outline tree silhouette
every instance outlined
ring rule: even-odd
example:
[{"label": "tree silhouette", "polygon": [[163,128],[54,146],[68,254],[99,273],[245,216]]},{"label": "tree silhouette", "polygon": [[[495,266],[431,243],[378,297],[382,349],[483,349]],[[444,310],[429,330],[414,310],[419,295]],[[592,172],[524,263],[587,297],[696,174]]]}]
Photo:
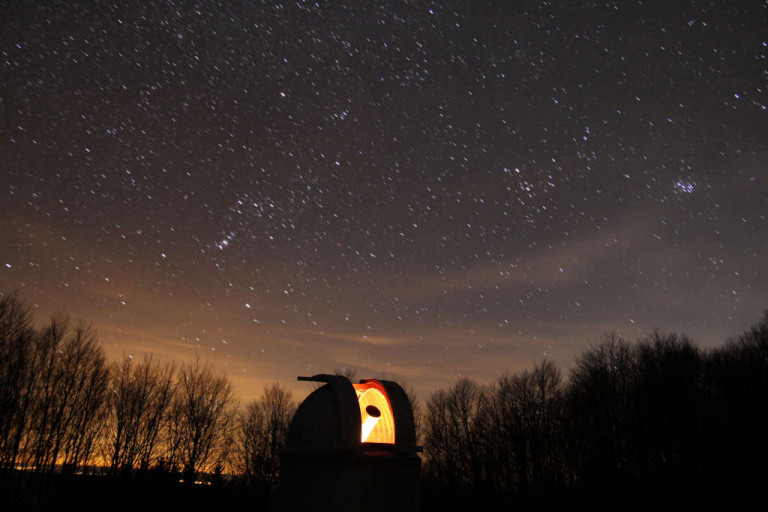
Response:
[{"label": "tree silhouette", "polygon": [[29,420],[29,412],[32,402],[32,368],[35,332],[32,327],[32,318],[28,307],[21,302],[16,294],[0,297],[0,391],[0,454],[0,467],[11,468],[16,465],[21,445]]},{"label": "tree silhouette", "polygon": [[426,417],[425,450],[427,454],[426,471],[429,475],[443,481],[455,488],[467,488],[480,485],[482,478],[482,441],[480,435],[480,418],[485,398],[484,390],[471,380],[463,378],[447,391],[439,391],[432,395],[427,404]]},{"label": "tree silhouette", "polygon": [[535,496],[557,483],[561,483],[564,474],[562,408],[563,394],[561,373],[549,360],[536,365],[534,370],[515,375],[505,374],[485,391],[475,422],[476,450],[480,453],[482,482],[485,487],[500,492],[508,493],[513,492],[525,496]]},{"label": "tree silhouette", "polygon": [[108,458],[113,475],[120,469],[127,474],[138,468],[146,470],[158,456],[157,451],[158,440],[167,420],[169,406],[176,390],[175,369],[173,364],[161,365],[150,356],[137,363],[132,358],[125,356],[121,362],[114,363],[111,367],[111,379],[108,409],[109,420],[106,434]]},{"label": "tree silhouette", "polygon": [[225,441],[229,439],[234,416],[234,401],[231,383],[226,376],[217,374],[209,363],[203,363],[197,358],[194,362],[182,364],[178,374],[177,389],[171,406],[170,427],[170,444],[172,452],[170,459],[178,462],[182,469],[184,480],[192,484],[200,471],[211,471],[217,466],[223,464],[227,446]]},{"label": "tree silhouette", "polygon": [[61,361],[69,400],[65,407],[61,445],[61,460],[55,459],[71,471],[87,463],[93,453],[95,444],[102,432],[106,410],[104,406],[108,385],[109,374],[103,351],[97,343],[95,333],[90,326],[80,325],[75,330],[69,341],[65,346]]},{"label": "tree silhouette", "polygon": [[280,453],[285,447],[288,429],[297,406],[290,391],[284,390],[277,382],[265,388],[260,398],[248,404],[239,416],[239,431],[241,467],[243,474],[249,482],[274,484],[279,473],[279,459]]},{"label": "tree silhouette", "polygon": [[637,343],[635,347],[638,379],[636,383],[635,400],[638,408],[635,421],[635,467],[638,472],[653,476],[657,480],[664,479],[669,474],[689,474],[697,470],[695,461],[700,449],[704,399],[701,384],[702,364],[700,352],[686,337],[674,334],[662,335],[657,332]]},{"label": "tree silhouette", "polygon": [[93,444],[99,432],[102,407],[107,384],[107,372],[105,358],[92,329],[82,324],[78,326],[69,334],[69,320],[65,315],[56,313],[49,324],[36,338],[31,366],[30,419],[23,441],[23,464],[42,472],[52,472],[59,463],[72,467],[85,462],[92,453]]},{"label": "tree silhouette", "polygon": [[760,487],[762,483],[761,473],[751,469],[762,465],[768,456],[768,439],[765,434],[768,429],[768,409],[765,405],[768,401],[768,309],[759,322],[712,353],[705,361],[704,382],[707,400],[705,435],[707,439],[723,439],[722,443],[713,443],[708,448],[705,470],[711,480],[724,487],[746,491]]},{"label": "tree silhouette", "polygon": [[587,349],[577,361],[571,373],[568,389],[567,403],[571,434],[574,441],[569,452],[570,462],[577,476],[596,483],[602,482],[618,468],[626,468],[635,457],[634,450],[635,445],[631,439],[637,416],[637,406],[634,396],[638,378],[636,356],[629,343],[616,334],[610,334],[598,346]]}]

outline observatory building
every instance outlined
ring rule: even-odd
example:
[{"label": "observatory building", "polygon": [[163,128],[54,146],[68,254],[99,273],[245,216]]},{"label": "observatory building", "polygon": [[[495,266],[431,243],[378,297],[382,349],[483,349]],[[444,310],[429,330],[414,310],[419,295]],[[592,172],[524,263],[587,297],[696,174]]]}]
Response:
[{"label": "observatory building", "polygon": [[419,507],[419,478],[421,461],[417,451],[413,412],[405,391],[395,382],[365,378],[356,384],[341,376],[321,374],[310,377],[299,377],[298,380],[324,383],[301,403],[292,421],[287,438],[287,446],[281,457],[280,477],[274,503],[275,510],[282,512],[328,511],[340,512],[417,511]]}]

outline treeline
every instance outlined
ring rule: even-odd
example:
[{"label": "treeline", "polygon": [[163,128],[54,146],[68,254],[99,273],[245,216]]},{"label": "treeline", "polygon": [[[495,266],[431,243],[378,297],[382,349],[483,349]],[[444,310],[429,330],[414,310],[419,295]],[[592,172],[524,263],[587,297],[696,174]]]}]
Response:
[{"label": "treeline", "polygon": [[[714,350],[700,350],[686,336],[655,334],[633,342],[612,334],[579,356],[567,377],[548,360],[523,373],[504,375],[488,386],[463,378],[449,388],[435,392],[422,407],[409,387],[423,445],[424,509],[453,509],[487,503],[530,503],[578,497],[656,496],[661,491],[709,493],[748,492],[761,488],[768,445],[768,311],[757,325]],[[290,393],[276,384],[267,387],[260,399],[241,407],[235,400],[230,380],[199,360],[179,364],[127,357],[109,363],[89,326],[72,324],[59,313],[41,328],[34,328],[29,308],[14,295],[0,297],[0,478],[21,474],[44,478],[95,472],[113,477],[157,476],[173,482],[220,481],[222,474],[236,475],[239,482],[266,491],[276,482],[288,428],[297,404]],[[18,502],[33,492],[21,487]]]},{"label": "treeline", "polygon": [[707,496],[754,495],[763,485],[768,447],[768,311],[760,323],[718,348],[704,352],[684,336],[655,334],[631,343],[616,335],[607,336],[600,344],[584,351],[567,378],[548,360],[523,373],[503,376],[487,387],[463,378],[449,389],[436,392],[427,402],[425,414],[425,475],[440,491],[435,495],[465,496],[473,501],[537,502],[581,496],[610,501],[610,497],[649,501],[670,494],[680,497],[688,493],[705,501]]},{"label": "treeline", "polygon": [[127,476],[144,473],[165,474],[191,483],[200,477],[213,478],[224,473],[240,475],[250,483],[267,485],[276,479],[279,457],[296,404],[290,393],[276,384],[267,388],[260,399],[239,409],[228,377],[215,372],[209,364],[197,360],[181,364],[162,363],[148,356],[138,361],[129,356],[112,363],[108,362],[90,327],[82,324],[73,327],[63,314],[55,314],[48,324],[39,329],[34,328],[29,308],[14,295],[0,297],[0,466],[6,476],[11,472],[44,475],[83,473],[97,468],[114,476]]}]

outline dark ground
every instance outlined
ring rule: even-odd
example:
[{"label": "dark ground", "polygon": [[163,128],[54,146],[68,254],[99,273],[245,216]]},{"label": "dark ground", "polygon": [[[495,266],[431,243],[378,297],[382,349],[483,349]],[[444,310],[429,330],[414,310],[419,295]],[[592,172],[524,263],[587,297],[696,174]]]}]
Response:
[{"label": "dark ground", "polygon": [[27,510],[31,511],[70,510],[81,512],[112,510],[134,510],[140,512],[155,510],[175,511],[180,510],[206,510],[210,511],[231,510],[267,511],[268,494],[262,490],[224,482],[210,485],[187,485],[169,477],[137,477],[129,479],[90,475],[42,476],[16,472],[11,475],[5,475],[0,483],[0,510]]},{"label": "dark ground", "polygon": [[[84,512],[111,510],[154,511],[228,511],[233,510],[255,512],[268,511],[269,493],[264,489],[249,487],[230,482],[221,482],[208,485],[186,485],[169,476],[141,476],[128,479],[103,476],[66,475],[44,476],[15,472],[4,474],[0,480],[0,510],[52,511],[56,510]],[[684,475],[661,475],[651,483],[618,478],[590,485],[578,491],[554,491],[538,496],[506,496],[478,491],[462,493],[428,481],[422,480],[421,511],[428,512],[491,510],[561,510],[575,507],[590,510],[638,510],[658,507],[709,508],[718,504],[726,504],[730,510],[740,509],[760,493],[761,486],[757,477],[751,482],[732,482],[724,483],[685,480]]]}]

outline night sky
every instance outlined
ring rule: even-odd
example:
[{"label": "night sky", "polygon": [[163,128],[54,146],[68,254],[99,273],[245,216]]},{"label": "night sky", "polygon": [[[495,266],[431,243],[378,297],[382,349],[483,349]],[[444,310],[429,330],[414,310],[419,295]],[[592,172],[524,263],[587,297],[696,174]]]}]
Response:
[{"label": "night sky", "polygon": [[110,358],[152,352],[162,359],[188,360],[197,354],[231,376],[241,399],[251,399],[273,379],[296,391],[295,377],[355,367],[360,377],[385,375],[415,386],[422,396],[465,375],[486,383],[506,370],[521,371],[548,357],[566,370],[584,349],[612,330],[632,339],[658,330],[685,333],[702,347],[714,347],[758,321],[768,302],[768,3],[763,1],[659,2],[508,1],[374,2],[143,2],[5,1],[0,22],[0,293],[17,290],[43,323],[57,307],[94,325]]}]

